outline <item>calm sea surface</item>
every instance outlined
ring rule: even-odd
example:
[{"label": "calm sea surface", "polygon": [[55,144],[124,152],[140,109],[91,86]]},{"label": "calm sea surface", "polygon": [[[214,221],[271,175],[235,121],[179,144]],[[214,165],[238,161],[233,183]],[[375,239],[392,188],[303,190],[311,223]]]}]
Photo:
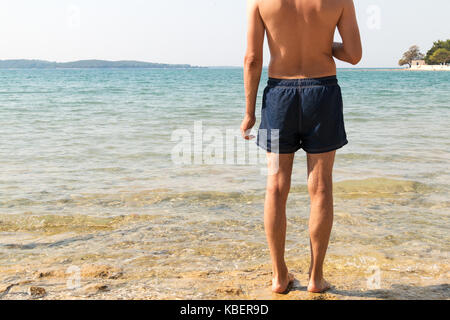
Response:
[{"label": "calm sea surface", "polygon": [[[0,265],[26,264],[44,257],[55,257],[48,265],[61,263],[63,257],[102,252],[106,255],[114,251],[117,255],[109,258],[120,264],[125,258],[131,266],[136,259],[149,259],[155,268],[167,266],[192,270],[242,268],[268,262],[262,223],[265,177],[262,173],[263,163],[178,163],[173,160],[173,149],[180,145],[181,138],[173,132],[184,132],[189,145],[195,142],[194,125],[201,123],[204,132],[214,130],[224,137],[213,142],[204,142],[203,153],[208,146],[225,146],[226,130],[239,128],[244,108],[243,74],[241,69],[129,70],[0,70]],[[421,261],[448,263],[450,215],[450,138],[450,73],[367,70],[339,70],[338,77],[344,95],[344,117],[349,144],[337,151],[334,171],[335,223],[329,254],[336,256],[383,257],[394,261],[414,257]],[[307,224],[310,203],[306,187],[306,154],[301,149],[296,156],[292,191],[288,204],[288,257],[307,256],[309,248]],[[258,151],[253,141],[248,147],[250,154]],[[263,74],[260,95],[267,79]],[[261,100],[259,96],[257,110],[258,120]],[[93,237],[80,239],[86,233]]]}]

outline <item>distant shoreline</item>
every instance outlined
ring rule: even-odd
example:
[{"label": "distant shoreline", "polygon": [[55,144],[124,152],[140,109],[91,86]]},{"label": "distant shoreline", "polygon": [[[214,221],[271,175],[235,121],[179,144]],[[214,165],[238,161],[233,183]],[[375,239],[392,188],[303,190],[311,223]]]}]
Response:
[{"label": "distant shoreline", "polygon": [[411,71],[450,71],[450,66],[448,65],[418,65],[416,66],[411,66],[411,67],[406,69],[406,70]]},{"label": "distant shoreline", "polygon": [[168,64],[147,62],[128,60],[119,61],[97,60],[82,60],[70,62],[54,62],[42,60],[12,59],[8,60],[0,60],[0,69],[96,69],[100,68],[107,69],[111,68],[128,69],[144,68],[145,69],[173,69],[180,68],[187,69],[204,68],[187,64]]}]

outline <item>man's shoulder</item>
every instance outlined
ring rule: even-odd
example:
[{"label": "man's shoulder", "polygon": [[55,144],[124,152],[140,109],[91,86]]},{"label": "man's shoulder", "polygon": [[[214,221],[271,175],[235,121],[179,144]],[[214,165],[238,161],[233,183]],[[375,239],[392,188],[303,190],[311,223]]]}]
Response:
[{"label": "man's shoulder", "polygon": [[342,7],[346,7],[354,5],[353,4],[353,0],[339,0],[337,1]]},{"label": "man's shoulder", "polygon": [[337,7],[345,7],[353,4],[353,0],[318,0],[324,2],[329,5]]},{"label": "man's shoulder", "polygon": [[247,0],[247,6],[250,7],[258,7],[262,0]]},{"label": "man's shoulder", "polygon": [[[351,8],[354,4],[353,5],[353,0],[320,0],[318,1],[323,1],[322,4],[322,8],[326,8],[329,10],[336,12],[336,11],[341,12],[345,9],[347,8]],[[325,1],[326,3],[326,4],[324,3]]]}]

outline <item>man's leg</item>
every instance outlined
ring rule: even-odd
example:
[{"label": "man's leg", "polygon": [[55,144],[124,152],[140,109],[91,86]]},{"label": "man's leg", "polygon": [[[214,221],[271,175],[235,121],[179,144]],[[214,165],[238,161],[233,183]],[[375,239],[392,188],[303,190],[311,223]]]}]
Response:
[{"label": "man's leg", "polygon": [[264,224],[271,255],[273,274],[273,278],[272,291],[278,293],[282,293],[286,291],[290,283],[294,280],[293,275],[289,274],[284,258],[285,249],[286,227],[286,204],[290,188],[292,170],[294,154],[281,154],[267,153],[269,174],[267,181],[267,187],[265,203]]},{"label": "man's leg", "polygon": [[311,208],[309,225],[311,254],[310,281],[308,287],[308,291],[313,292],[322,292],[329,289],[329,284],[325,281],[323,273],[323,265],[328,245],[333,223],[333,205],[332,174],[336,150],[330,152],[318,154],[307,154],[308,184],[308,189],[311,201]]}]

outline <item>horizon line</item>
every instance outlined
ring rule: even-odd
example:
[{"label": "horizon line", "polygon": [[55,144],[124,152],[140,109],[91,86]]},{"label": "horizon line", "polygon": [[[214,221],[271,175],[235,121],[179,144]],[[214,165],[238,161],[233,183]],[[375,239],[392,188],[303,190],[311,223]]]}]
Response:
[{"label": "horizon line", "polygon": [[[37,61],[55,63],[60,64],[64,64],[85,61],[93,61],[116,62],[135,62],[152,64],[171,65],[188,65],[192,67],[213,68],[243,68],[243,65],[198,65],[187,63],[178,63],[158,62],[154,62],[142,60],[128,59],[113,60],[93,58],[91,59],[82,59],[62,61],[52,60],[48,60],[36,58],[29,59],[19,58],[12,59],[0,59],[0,61],[12,61],[16,60],[31,61]],[[377,66],[373,67],[357,66],[352,66],[350,67],[337,67],[337,69],[404,69],[401,67],[389,66]],[[264,64],[262,68],[266,69],[270,66]]]}]

